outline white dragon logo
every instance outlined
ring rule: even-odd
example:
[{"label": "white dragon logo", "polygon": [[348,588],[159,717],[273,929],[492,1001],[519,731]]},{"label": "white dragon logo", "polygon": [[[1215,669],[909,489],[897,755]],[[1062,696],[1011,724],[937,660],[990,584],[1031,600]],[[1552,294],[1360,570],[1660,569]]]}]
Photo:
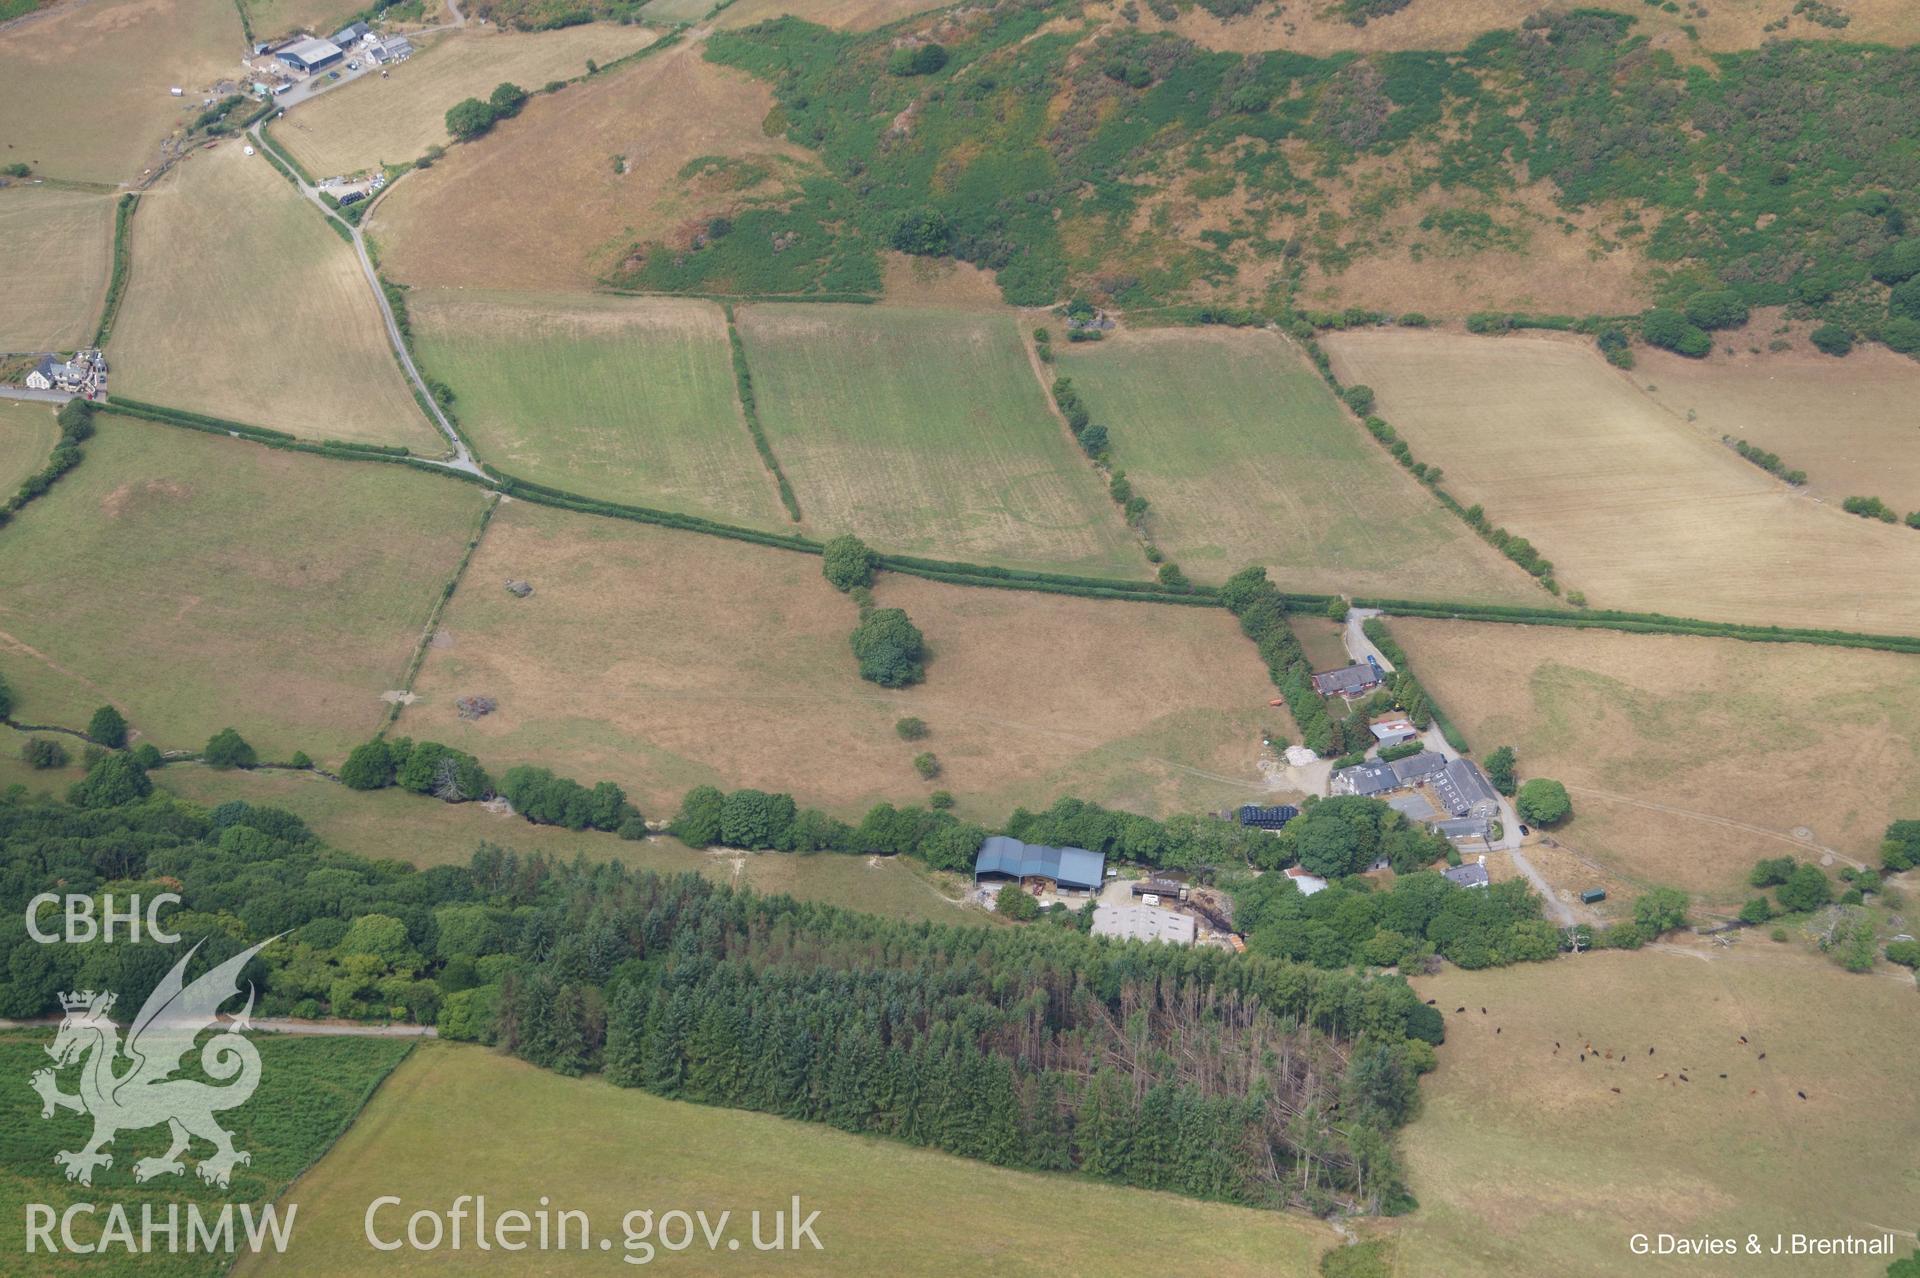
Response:
[{"label": "white dragon logo", "polygon": [[[167,1124],[172,1143],[164,1155],[139,1159],[133,1167],[137,1182],[186,1171],[180,1157],[195,1136],[215,1145],[215,1153],[198,1164],[197,1172],[206,1183],[227,1188],[234,1166],[251,1162],[250,1154],[234,1149],[231,1136],[213,1116],[246,1103],[257,1087],[262,1066],[256,1048],[241,1033],[249,1027],[254,995],[249,985],[246,1007],[229,1024],[219,1024],[219,1007],[238,994],[239,972],[273,938],[242,952],[186,985],[182,975],[199,947],[197,943],[154,989],[129,1027],[124,1048],[129,1067],[116,1074],[122,1053],[118,1029],[108,1016],[116,995],[89,991],[60,996],[66,1013],[48,1053],[56,1065],[36,1071],[30,1083],[43,1099],[42,1118],[51,1118],[59,1107],[93,1115],[93,1136],[81,1150],[56,1153],[53,1161],[66,1169],[66,1179],[90,1186],[95,1167],[111,1168],[112,1157],[101,1151],[120,1131]],[[191,1079],[174,1078],[201,1032],[217,1026],[223,1031],[204,1045],[199,1061],[208,1077],[228,1083],[219,1087]],[[83,1061],[77,1095],[60,1092],[55,1072]]]}]

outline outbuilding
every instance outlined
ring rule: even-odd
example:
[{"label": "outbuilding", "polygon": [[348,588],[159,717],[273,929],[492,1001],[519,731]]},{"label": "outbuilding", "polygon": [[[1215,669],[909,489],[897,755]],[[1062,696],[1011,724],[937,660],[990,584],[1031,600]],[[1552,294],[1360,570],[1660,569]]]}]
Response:
[{"label": "outbuilding", "polygon": [[1383,680],[1382,670],[1370,660],[1360,663],[1312,675],[1312,683],[1315,691],[1323,696],[1339,695],[1345,697],[1357,696],[1379,685]]},{"label": "outbuilding", "polygon": [[301,72],[310,73],[325,69],[342,60],[344,55],[341,47],[329,41],[309,38],[297,42],[278,51],[274,56],[290,69]]},{"label": "outbuilding", "polygon": [[1443,871],[1443,877],[1461,888],[1487,888],[1490,883],[1490,877],[1484,865],[1480,863],[1475,863],[1451,867]]},{"label": "outbuilding", "polygon": [[1017,882],[1035,878],[1049,880],[1061,889],[1093,892],[1101,886],[1104,874],[1104,855],[1081,848],[1058,848],[1041,845],[1029,845],[1005,835],[995,835],[984,840],[976,859],[975,882]]},{"label": "outbuilding", "polygon": [[1403,744],[1418,739],[1419,731],[1413,723],[1404,718],[1389,718],[1369,723],[1369,729],[1379,745],[1386,747]]}]

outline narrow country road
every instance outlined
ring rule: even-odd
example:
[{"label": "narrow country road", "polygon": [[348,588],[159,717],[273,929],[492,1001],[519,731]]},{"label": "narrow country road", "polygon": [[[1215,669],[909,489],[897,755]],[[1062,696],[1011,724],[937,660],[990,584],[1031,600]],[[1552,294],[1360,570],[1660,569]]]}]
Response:
[{"label": "narrow country road", "polygon": [[64,404],[73,397],[69,392],[48,390],[43,391],[22,387],[5,386],[0,388],[0,398],[58,404]]},{"label": "narrow country road", "polygon": [[[364,236],[358,227],[340,220],[347,229],[360,266],[380,311],[390,345],[434,423],[448,441],[452,455],[448,460],[429,461],[433,465],[483,478],[487,477],[429,390],[412,357],[365,245]],[[301,192],[324,216],[332,218],[333,214],[321,199],[318,190],[293,173],[292,179]],[[258,150],[268,145],[261,135],[267,120],[256,122],[247,132]]]}]

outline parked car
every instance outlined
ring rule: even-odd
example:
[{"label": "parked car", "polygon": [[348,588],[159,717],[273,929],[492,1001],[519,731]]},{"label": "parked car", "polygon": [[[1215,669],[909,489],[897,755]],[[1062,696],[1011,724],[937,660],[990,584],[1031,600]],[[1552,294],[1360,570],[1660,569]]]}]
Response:
[{"label": "parked car", "polygon": [[346,65],[348,71],[356,71],[360,69],[360,63],[356,60],[350,60]]}]

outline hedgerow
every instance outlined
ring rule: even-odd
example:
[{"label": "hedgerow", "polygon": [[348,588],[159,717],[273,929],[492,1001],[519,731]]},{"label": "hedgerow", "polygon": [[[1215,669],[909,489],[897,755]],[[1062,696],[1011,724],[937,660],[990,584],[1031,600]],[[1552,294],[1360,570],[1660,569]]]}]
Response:
[{"label": "hedgerow", "polygon": [[90,345],[97,348],[105,346],[112,333],[130,272],[130,222],[139,202],[139,194],[130,192],[122,195],[116,203],[111,272],[102,314]]},{"label": "hedgerow", "polygon": [[798,524],[802,517],[797,498],[774,453],[761,423],[744,344],[736,327],[733,306],[729,303],[723,306],[739,400],[747,426],[763,463],[775,479],[779,496],[792,521]]}]

